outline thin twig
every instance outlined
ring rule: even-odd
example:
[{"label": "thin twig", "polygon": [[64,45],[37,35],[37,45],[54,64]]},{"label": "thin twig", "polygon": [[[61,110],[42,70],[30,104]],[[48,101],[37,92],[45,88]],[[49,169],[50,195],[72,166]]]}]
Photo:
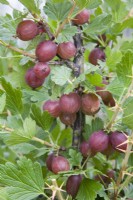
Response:
[{"label": "thin twig", "polygon": [[[107,125],[105,129],[110,129],[115,121],[121,109],[122,108],[118,105],[117,105],[114,115],[113,115],[111,120],[110,121]],[[126,100],[130,95],[130,94],[133,89],[133,79],[132,82],[127,92],[127,93],[123,98],[121,102],[121,105],[123,105]]]},{"label": "thin twig", "polygon": [[48,142],[36,137],[33,137],[32,140],[37,142],[41,142],[40,143],[50,147],[53,147],[53,145]]},{"label": "thin twig", "polygon": [[133,131],[130,137],[129,136],[129,141],[127,147],[124,160],[123,159],[122,165],[118,178],[116,182],[116,188],[115,195],[115,199],[117,199],[119,189],[122,179],[123,181],[124,171],[126,170],[128,163],[129,158],[131,153],[132,147],[133,146],[132,142],[129,142],[133,140]]},{"label": "thin twig", "polygon": [[[64,200],[64,198],[63,198],[60,188],[58,187],[58,185],[55,179],[52,180],[52,182],[56,189],[57,188],[56,192],[58,200]],[[59,189],[58,188],[59,188]]]},{"label": "thin twig", "polygon": [[36,59],[36,56],[35,55],[30,53],[18,48],[4,42],[5,41],[0,40],[0,43],[1,45],[6,47],[21,54],[28,57],[35,59]]},{"label": "thin twig", "polygon": [[[48,142],[36,137],[33,137],[32,140],[40,143],[45,145],[49,147],[53,147],[53,145]],[[12,131],[13,133],[14,129],[12,129],[3,125],[1,128],[11,133]]]},{"label": "thin twig", "polygon": [[73,1],[73,5],[69,12],[67,17],[60,25],[57,30],[55,34],[55,38],[57,38],[60,32],[61,32],[65,25],[66,24],[68,23],[74,10],[76,6],[76,5],[75,1]]}]

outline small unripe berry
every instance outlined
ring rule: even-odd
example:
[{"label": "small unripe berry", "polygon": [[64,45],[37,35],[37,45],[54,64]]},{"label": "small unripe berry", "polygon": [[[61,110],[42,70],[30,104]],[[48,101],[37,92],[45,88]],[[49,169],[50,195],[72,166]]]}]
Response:
[{"label": "small unripe berry", "polygon": [[55,117],[59,117],[59,116],[61,112],[60,107],[59,100],[49,100],[45,102],[44,101],[43,109],[44,111],[48,111],[51,116]]},{"label": "small unripe berry", "polygon": [[92,50],[89,55],[89,62],[94,65],[98,65],[98,60],[105,61],[105,54],[103,50],[99,48],[96,48]]},{"label": "small unripe berry", "polygon": [[62,112],[65,113],[72,114],[78,112],[80,108],[81,104],[80,96],[76,93],[72,92],[74,93],[65,94],[61,96],[60,101],[60,107]]},{"label": "small unripe berry", "polygon": [[70,170],[70,166],[68,160],[62,156],[56,156],[58,157],[54,157],[52,161],[52,172],[56,174],[59,172],[65,171],[69,171]]},{"label": "small unripe berry", "polygon": [[76,114],[75,113],[71,114],[65,113],[61,113],[60,118],[61,122],[66,125],[70,125],[74,124],[74,123],[76,119]]},{"label": "small unripe berry", "polygon": [[33,68],[29,68],[31,69],[28,69],[25,76],[25,80],[28,85],[32,88],[34,89],[39,87],[43,85],[44,81],[44,79],[41,79],[37,77],[33,70]]},{"label": "small unripe berry", "polygon": [[47,63],[39,62],[37,63],[36,64],[33,69],[35,74],[36,74],[37,77],[41,79],[45,78],[49,75],[50,71],[50,68],[48,64]]},{"label": "small unripe berry", "polygon": [[67,193],[73,197],[74,198],[75,198],[78,192],[82,179],[82,175],[71,175],[67,180],[66,185],[66,189]]},{"label": "small unripe berry", "polygon": [[57,46],[53,41],[47,40],[43,42],[41,42],[39,43],[36,49],[36,55],[39,61],[42,62],[47,62],[51,60],[56,56],[57,50]]},{"label": "small unripe berry", "polygon": [[[112,132],[109,137],[110,137],[110,141],[113,148],[118,151],[121,152],[126,151],[127,147],[127,143],[124,143],[125,142],[127,141],[127,137],[122,132],[114,131],[116,132]],[[123,142],[124,144],[122,144]]]},{"label": "small unripe berry", "polygon": [[79,14],[77,14],[73,20],[72,20],[75,25],[82,25],[88,22],[89,18],[90,18],[90,14],[88,10],[86,9],[82,10]]},{"label": "small unripe berry", "polygon": [[100,130],[102,131],[98,131],[93,133],[92,134],[89,139],[89,143],[91,151],[92,152],[96,153],[98,152],[102,152],[106,149],[107,149],[109,141],[109,139],[108,135],[103,132],[105,131]]},{"label": "small unripe berry", "polygon": [[97,113],[99,111],[100,107],[100,101],[97,95],[96,95],[92,93],[87,93],[89,94],[85,94],[82,96],[81,103],[81,108],[83,113],[87,115],[93,115]]},{"label": "small unripe berry", "polygon": [[38,28],[36,23],[34,21],[30,20],[25,20],[21,22],[20,22],[17,27],[16,32],[17,35],[19,39],[24,40],[22,41],[27,41],[32,39],[36,36],[38,32]]},{"label": "small unripe berry", "polygon": [[60,43],[58,46],[57,54],[63,59],[69,59],[75,56],[76,52],[76,48],[74,44],[71,42],[62,42],[64,43]]}]

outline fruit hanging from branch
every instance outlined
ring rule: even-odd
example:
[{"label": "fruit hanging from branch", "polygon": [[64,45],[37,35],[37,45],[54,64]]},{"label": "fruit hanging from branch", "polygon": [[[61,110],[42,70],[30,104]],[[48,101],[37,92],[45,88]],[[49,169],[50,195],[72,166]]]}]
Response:
[{"label": "fruit hanging from branch", "polygon": [[20,22],[17,27],[16,32],[18,38],[24,41],[33,40],[31,39],[35,38],[38,33],[38,27],[36,23],[34,21],[30,20],[25,20],[21,22]]},{"label": "fruit hanging from branch", "polygon": [[71,114],[65,113],[61,113],[60,116],[60,120],[63,124],[68,125],[73,125],[76,119],[76,113]]},{"label": "fruit hanging from branch", "polygon": [[46,111],[48,111],[51,116],[55,117],[59,117],[59,116],[61,113],[60,105],[59,100],[46,100],[48,101],[44,102],[43,106],[43,110]]},{"label": "fruit hanging from branch", "polygon": [[62,156],[57,156],[53,158],[52,163],[52,172],[56,174],[59,172],[68,171],[70,170],[70,165],[67,159]]},{"label": "fruit hanging from branch", "polygon": [[76,25],[82,25],[88,22],[89,22],[90,16],[90,14],[88,10],[86,9],[83,10],[75,16],[75,18],[71,21]]},{"label": "fruit hanging from branch", "polygon": [[83,113],[87,115],[93,115],[97,113],[99,111],[100,107],[100,101],[98,97],[98,96],[93,93],[89,93],[87,94],[83,94],[81,101],[81,108]]},{"label": "fruit hanging from branch", "polygon": [[58,46],[57,54],[63,59],[69,59],[75,56],[76,52],[76,48],[74,44],[71,42],[63,42],[65,43],[60,43]]},{"label": "fruit hanging from branch", "polygon": [[[106,91],[106,86],[104,87],[98,87],[97,85],[96,89],[96,93],[102,98],[102,100],[106,106],[114,107],[115,105],[115,101],[112,95],[109,91]],[[103,84],[108,85],[108,82],[107,81],[103,81]]]},{"label": "fruit hanging from branch", "polygon": [[121,152],[125,152],[127,148],[127,139],[126,134],[118,131],[115,131],[113,132],[109,135],[111,144],[113,148],[117,151]]},{"label": "fruit hanging from branch", "polygon": [[90,147],[92,153],[102,152],[106,150],[104,149],[107,149],[109,141],[109,136],[103,131],[102,130],[92,133],[89,139],[89,143]]},{"label": "fruit hanging from branch", "polygon": [[48,76],[50,72],[50,68],[48,64],[46,63],[41,62],[37,62],[35,66],[33,68],[34,72],[38,78],[42,79],[47,77]]},{"label": "fruit hanging from branch", "polygon": [[67,193],[73,197],[74,198],[75,198],[79,190],[79,188],[83,178],[82,175],[74,175],[70,176],[67,180],[66,185],[66,189]]},{"label": "fruit hanging from branch", "polygon": [[34,68],[29,68],[31,69],[28,69],[25,75],[25,80],[28,85],[32,88],[34,89],[39,87],[43,85],[45,79],[43,78],[38,78],[35,73],[33,69]]},{"label": "fruit hanging from branch", "polygon": [[46,41],[41,42],[37,45],[36,50],[36,55],[39,61],[42,62],[47,62],[51,60],[56,56],[57,52],[57,44],[50,40],[46,40]]},{"label": "fruit hanging from branch", "polygon": [[72,92],[72,93],[62,95],[60,98],[60,107],[62,112],[66,113],[71,114],[75,113],[79,111],[81,105],[81,101],[80,96],[76,93]]},{"label": "fruit hanging from branch", "polygon": [[101,60],[101,61],[105,61],[106,56],[105,55],[104,51],[100,48],[96,48],[92,50],[89,55],[88,59],[90,63],[94,65],[98,65],[98,61]]}]

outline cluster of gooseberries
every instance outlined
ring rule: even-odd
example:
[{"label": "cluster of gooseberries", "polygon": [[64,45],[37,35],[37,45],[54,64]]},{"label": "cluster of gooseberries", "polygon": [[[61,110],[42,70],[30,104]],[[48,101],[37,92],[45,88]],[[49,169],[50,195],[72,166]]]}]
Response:
[{"label": "cluster of gooseberries", "polygon": [[[49,100],[43,103],[43,110],[48,111],[51,116],[57,118],[58,116],[63,124],[67,125],[73,125],[76,119],[76,113],[80,110],[86,115],[95,115],[99,111],[100,107],[100,100],[99,98],[100,96],[104,104],[111,107],[115,106],[115,102],[111,93],[105,90],[108,83],[106,80],[103,80],[104,87],[96,87],[96,91],[97,95],[93,93],[81,94],[80,96],[77,92],[72,92],[68,94],[64,94],[57,100]],[[49,61],[51,61],[56,55],[61,59],[69,59],[73,58],[77,54],[77,50],[73,42],[69,41],[58,44],[51,40],[45,40],[37,45],[35,53],[38,61],[35,65],[26,72],[25,79],[27,83],[30,87],[34,89],[39,87],[43,85],[45,79],[50,73]],[[124,133],[116,131],[112,132],[108,135],[103,129],[93,133],[87,141],[82,141],[80,147],[80,151],[83,157],[94,156],[99,152],[107,156],[113,153],[115,150],[121,152],[126,151],[127,145],[127,137]],[[35,22],[31,20],[25,20],[20,22],[17,28],[17,34],[18,38],[24,41],[28,41],[45,32],[45,28],[42,22]],[[69,162],[65,157],[52,153],[47,156],[46,163],[48,170],[56,174],[60,172],[70,170],[70,166]],[[66,190],[68,194],[75,198],[79,189],[83,176],[81,175],[73,175],[68,178],[66,184]],[[90,63],[94,65],[98,65],[98,60],[105,61],[106,57],[103,49],[99,47],[100,43],[97,43],[97,47],[92,50],[89,55],[88,59]],[[84,9],[72,20],[72,25],[82,25],[88,22],[90,17],[88,10]],[[106,172],[106,176],[96,176],[95,179],[104,182],[110,183],[111,179],[114,178],[114,172],[110,170]],[[101,38],[105,43],[106,39],[106,36],[102,34]]]},{"label": "cluster of gooseberries", "polygon": [[[127,137],[124,133],[116,131],[111,133],[108,136],[104,131],[100,130],[101,131],[95,132],[90,136],[90,137],[88,141],[83,141],[80,146],[80,152],[82,153],[83,157],[94,156],[95,156],[96,153],[100,152],[108,156],[115,150],[121,152],[126,151],[127,147]],[[58,174],[59,172],[68,171],[70,170],[70,166],[69,161],[64,157],[59,155],[57,156],[53,154],[55,153],[50,153],[52,154],[49,154],[46,161],[46,165],[49,171],[53,172],[54,174]],[[66,184],[66,190],[68,194],[75,198],[78,192],[81,183],[83,178],[83,176],[79,174],[80,175],[72,175],[68,177]],[[97,180],[101,182],[101,183],[108,184],[112,181],[111,180],[115,178],[115,174],[113,170],[108,170],[105,175],[99,175],[95,176],[95,180]]]}]

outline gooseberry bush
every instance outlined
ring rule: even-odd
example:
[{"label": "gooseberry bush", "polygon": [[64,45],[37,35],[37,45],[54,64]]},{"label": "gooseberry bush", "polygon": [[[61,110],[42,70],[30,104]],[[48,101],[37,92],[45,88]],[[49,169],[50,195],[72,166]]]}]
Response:
[{"label": "gooseberry bush", "polygon": [[21,12],[18,8],[14,7],[11,0],[0,0],[1,5],[12,8],[12,14],[7,14],[0,17],[0,138],[0,199],[5,200],[69,200],[73,199],[82,200],[129,200],[133,199],[133,122],[133,39],[132,35],[133,21],[133,0],[48,0],[45,2],[42,0],[17,0],[23,8]]}]

